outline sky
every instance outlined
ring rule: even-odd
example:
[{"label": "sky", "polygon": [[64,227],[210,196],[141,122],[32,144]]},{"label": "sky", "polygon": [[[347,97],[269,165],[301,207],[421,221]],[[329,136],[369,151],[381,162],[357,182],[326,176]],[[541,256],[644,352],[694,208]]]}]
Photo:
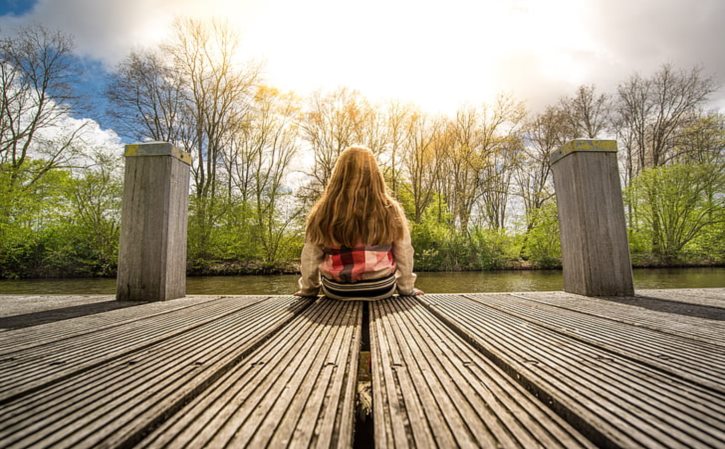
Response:
[{"label": "sky", "polygon": [[[216,18],[227,21],[241,39],[239,61],[262,63],[264,82],[284,90],[292,90],[303,96],[318,90],[327,91],[343,86],[355,89],[374,102],[398,101],[412,103],[431,113],[452,113],[461,106],[491,101],[497,93],[508,93],[526,102],[531,111],[540,110],[563,95],[571,95],[577,85],[593,83],[603,91],[614,92],[617,85],[635,72],[648,76],[665,62],[684,69],[699,64],[723,87],[725,83],[725,0],[447,0],[443,1],[407,0],[155,0],[0,0],[0,33],[7,33],[24,24],[39,23],[74,36],[78,58],[88,69],[83,85],[100,99],[96,109],[102,110],[103,79],[130,50],[154,46],[170,34],[174,17]],[[710,106],[725,111],[725,89],[721,88],[713,97]]]}]

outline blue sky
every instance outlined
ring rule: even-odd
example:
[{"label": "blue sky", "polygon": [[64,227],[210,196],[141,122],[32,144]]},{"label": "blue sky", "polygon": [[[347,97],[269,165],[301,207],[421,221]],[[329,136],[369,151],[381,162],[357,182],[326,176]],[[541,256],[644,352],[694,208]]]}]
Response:
[{"label": "blue sky", "polygon": [[105,91],[108,83],[108,79],[111,74],[100,60],[81,56],[74,56],[75,63],[80,66],[79,76],[74,83],[76,90],[82,98],[84,105],[83,109],[75,111],[76,118],[90,118],[96,121],[104,128],[113,127],[113,123],[109,121],[107,115],[108,103],[105,97]]},{"label": "blue sky", "polygon": [[3,0],[0,3],[0,15],[12,14],[17,16],[22,15],[26,13],[31,10],[36,3],[36,1],[32,0]]},{"label": "blue sky", "polygon": [[[75,119],[89,118],[95,121],[103,128],[113,128],[113,123],[108,119],[107,112],[109,107],[104,93],[111,73],[108,66],[101,59],[76,53],[72,55],[73,63],[79,68],[77,77],[72,81],[81,101],[81,106],[73,109]],[[0,0],[0,16],[15,18],[20,24],[24,24],[23,17],[32,11],[33,7],[37,4],[37,0]],[[120,136],[124,142],[129,142],[129,138],[125,136]],[[68,31],[67,34],[73,35]]]}]

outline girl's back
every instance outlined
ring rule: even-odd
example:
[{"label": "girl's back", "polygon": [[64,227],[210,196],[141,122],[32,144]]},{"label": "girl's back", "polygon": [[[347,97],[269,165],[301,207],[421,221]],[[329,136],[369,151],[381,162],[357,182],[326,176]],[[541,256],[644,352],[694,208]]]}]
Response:
[{"label": "girl's back", "polygon": [[305,245],[303,249],[301,264],[300,290],[296,294],[303,296],[315,296],[321,287],[327,296],[341,298],[376,299],[392,295],[396,288],[402,294],[410,295],[417,291],[412,287],[416,276],[412,272],[413,249],[410,243],[410,235],[404,213],[398,203],[388,194],[383,177],[371,151],[363,147],[350,147],[340,154],[330,179],[321,197],[308,216]]}]

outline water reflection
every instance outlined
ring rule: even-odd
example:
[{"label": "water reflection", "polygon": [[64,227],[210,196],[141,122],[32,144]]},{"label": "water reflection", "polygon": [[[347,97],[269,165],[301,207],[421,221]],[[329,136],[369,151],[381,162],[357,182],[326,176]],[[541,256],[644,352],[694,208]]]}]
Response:
[{"label": "water reflection", "polygon": [[[486,292],[505,291],[542,291],[561,290],[563,286],[561,271],[516,271],[445,273],[419,273],[417,286],[426,292],[433,293]],[[296,290],[297,275],[273,275],[271,276],[235,276],[191,277],[187,279],[187,294],[287,294]],[[634,271],[635,288],[692,288],[725,287],[725,268],[687,268],[685,269],[638,269]],[[115,279],[54,279],[41,280],[0,281],[0,294],[115,294]]]}]

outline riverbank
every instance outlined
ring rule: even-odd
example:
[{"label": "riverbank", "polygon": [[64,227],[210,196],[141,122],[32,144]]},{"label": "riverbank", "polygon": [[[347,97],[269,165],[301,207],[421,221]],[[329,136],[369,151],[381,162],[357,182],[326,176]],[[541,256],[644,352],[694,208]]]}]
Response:
[{"label": "riverbank", "polygon": [[[290,261],[282,264],[266,265],[253,262],[222,261],[208,264],[202,267],[190,267],[187,271],[187,275],[194,276],[257,275],[299,274],[299,263],[295,261]],[[725,267],[725,261],[702,259],[682,260],[667,263],[649,255],[632,256],[632,268],[682,268]],[[434,269],[416,270],[416,272],[436,273],[441,272],[488,272],[511,271],[561,270],[561,263],[553,263],[547,266],[541,266],[525,260],[514,260],[512,261],[504,261],[497,266],[486,269]]]},{"label": "riverbank", "polygon": [[[253,261],[218,261],[195,266],[189,266],[187,270],[187,276],[192,277],[227,276],[258,276],[299,275],[299,262],[295,261],[273,264],[266,264]],[[481,273],[531,271],[561,271],[561,264],[553,264],[543,267],[524,260],[507,261],[495,267],[481,270],[464,268],[458,269],[416,269],[416,273]],[[696,259],[666,263],[650,256],[632,256],[634,269],[674,269],[697,268],[720,268],[725,267],[725,261],[720,261],[705,259]],[[0,277],[0,280],[67,279],[88,279],[92,278],[105,279],[115,279],[115,271],[105,275],[93,275],[85,271],[75,273],[71,272],[57,273],[45,273],[41,275],[23,277],[19,276],[4,278]]]},{"label": "riverbank", "polygon": [[[428,293],[444,293],[514,291],[555,291],[563,289],[563,276],[561,270],[499,270],[482,272],[419,272],[416,286]],[[296,288],[299,274],[279,274],[277,275],[193,276],[187,278],[187,294],[291,294]],[[639,289],[650,288],[698,288],[725,287],[725,267],[713,268],[678,268],[634,269],[635,288]],[[0,280],[0,294],[44,294],[48,295],[61,294],[85,295],[90,294],[116,294],[116,278],[71,278],[69,279],[44,279]]]}]

